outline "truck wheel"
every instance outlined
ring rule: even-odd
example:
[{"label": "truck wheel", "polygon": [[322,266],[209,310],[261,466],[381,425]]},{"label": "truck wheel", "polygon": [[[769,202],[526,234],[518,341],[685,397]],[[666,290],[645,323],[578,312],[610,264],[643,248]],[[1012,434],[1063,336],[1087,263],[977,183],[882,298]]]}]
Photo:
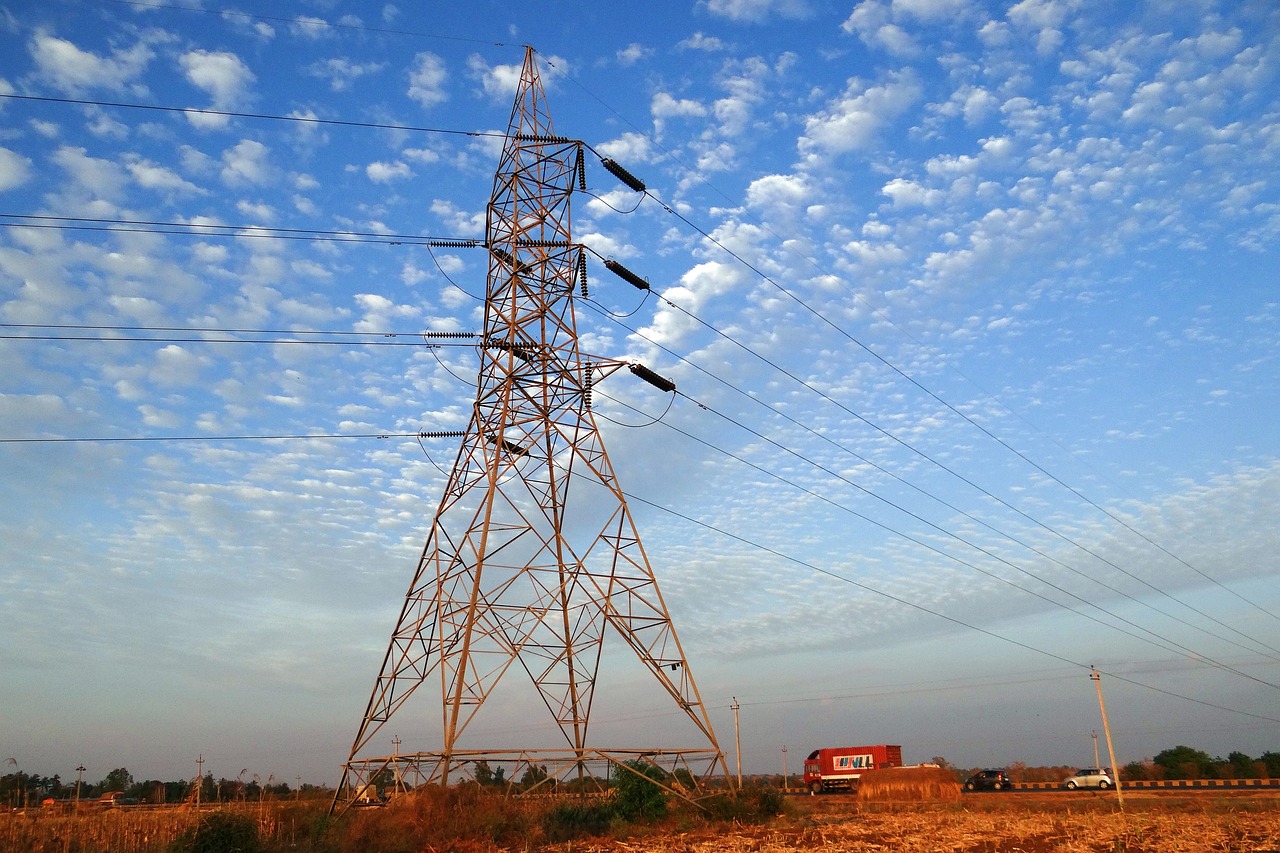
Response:
[{"label": "truck wheel", "polygon": [[810,784],[810,790],[812,794],[818,794],[822,793],[824,789],[821,781],[816,781]]}]

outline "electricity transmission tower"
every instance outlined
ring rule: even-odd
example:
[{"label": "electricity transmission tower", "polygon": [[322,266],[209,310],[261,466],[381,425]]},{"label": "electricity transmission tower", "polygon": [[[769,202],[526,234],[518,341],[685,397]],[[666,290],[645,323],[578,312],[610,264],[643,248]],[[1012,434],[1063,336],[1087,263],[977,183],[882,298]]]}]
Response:
[{"label": "electricity transmission tower", "polygon": [[[448,782],[500,766],[508,780],[530,779],[548,784],[600,778],[639,760],[698,781],[718,772],[728,777],[727,767],[600,435],[591,403],[593,384],[624,367],[667,392],[675,387],[643,366],[581,353],[574,314],[575,288],[586,289],[586,258],[570,233],[570,196],[585,180],[583,145],[554,134],[532,48],[527,51],[487,214],[488,265],[483,339],[474,407],[347,762],[335,801],[357,799],[376,787]],[[696,744],[597,747],[587,733],[607,636],[617,640],[647,669]],[[555,746],[528,748],[475,747],[472,725],[512,681],[520,681],[530,707],[522,716],[543,718]],[[435,689],[443,737],[438,750],[369,756],[374,738],[416,693],[419,704]]]}]

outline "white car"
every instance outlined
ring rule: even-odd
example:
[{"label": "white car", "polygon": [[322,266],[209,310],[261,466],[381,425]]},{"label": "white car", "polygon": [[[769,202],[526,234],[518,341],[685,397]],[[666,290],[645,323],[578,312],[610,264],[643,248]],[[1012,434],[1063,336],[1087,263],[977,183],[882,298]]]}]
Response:
[{"label": "white car", "polygon": [[1073,790],[1079,788],[1093,788],[1106,789],[1113,786],[1114,782],[1109,769],[1105,768],[1085,768],[1076,771],[1073,775],[1067,778],[1062,784],[1064,788]]}]

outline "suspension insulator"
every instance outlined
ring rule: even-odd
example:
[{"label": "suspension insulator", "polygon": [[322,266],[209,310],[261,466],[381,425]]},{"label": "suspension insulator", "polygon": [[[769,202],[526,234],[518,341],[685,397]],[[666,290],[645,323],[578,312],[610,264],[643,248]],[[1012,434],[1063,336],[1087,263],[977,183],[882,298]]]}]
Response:
[{"label": "suspension insulator", "polygon": [[577,156],[576,167],[579,190],[586,192],[587,186],[585,158],[584,148],[580,144],[577,149]]},{"label": "suspension insulator", "polygon": [[493,433],[487,434],[487,439],[491,445],[499,446],[513,456],[524,456],[528,454],[528,449],[521,446],[504,438],[500,440]]},{"label": "suspension insulator", "polygon": [[586,372],[583,395],[584,407],[589,410],[592,406],[592,398],[594,375],[594,365],[589,362],[586,366]]},{"label": "suspension insulator", "polygon": [[626,268],[619,263],[611,259],[607,259],[604,263],[607,268],[616,275],[641,290],[649,290],[650,286],[648,282]]},{"label": "suspension insulator", "polygon": [[513,265],[513,258],[508,252],[501,248],[497,247],[490,247],[491,254],[505,264],[509,266]]},{"label": "suspension insulator", "polygon": [[587,265],[585,253],[580,251],[578,258],[578,269],[581,293],[584,299],[588,298]]},{"label": "suspension insulator", "polygon": [[646,192],[646,187],[644,183],[629,172],[619,164],[610,158],[605,158],[601,161],[603,166],[623,183],[634,191],[642,193]]},{"label": "suspension insulator", "polygon": [[638,377],[665,392],[673,392],[676,387],[674,382],[661,376],[643,365],[638,363],[629,364],[630,371]]}]

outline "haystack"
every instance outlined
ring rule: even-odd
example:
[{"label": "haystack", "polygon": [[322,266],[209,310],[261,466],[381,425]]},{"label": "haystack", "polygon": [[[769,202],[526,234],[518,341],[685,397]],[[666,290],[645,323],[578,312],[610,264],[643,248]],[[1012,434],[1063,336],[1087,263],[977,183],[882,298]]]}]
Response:
[{"label": "haystack", "polygon": [[857,797],[859,801],[881,802],[890,801],[958,801],[961,797],[961,787],[952,772],[939,766],[885,767],[862,774],[858,787]]}]

